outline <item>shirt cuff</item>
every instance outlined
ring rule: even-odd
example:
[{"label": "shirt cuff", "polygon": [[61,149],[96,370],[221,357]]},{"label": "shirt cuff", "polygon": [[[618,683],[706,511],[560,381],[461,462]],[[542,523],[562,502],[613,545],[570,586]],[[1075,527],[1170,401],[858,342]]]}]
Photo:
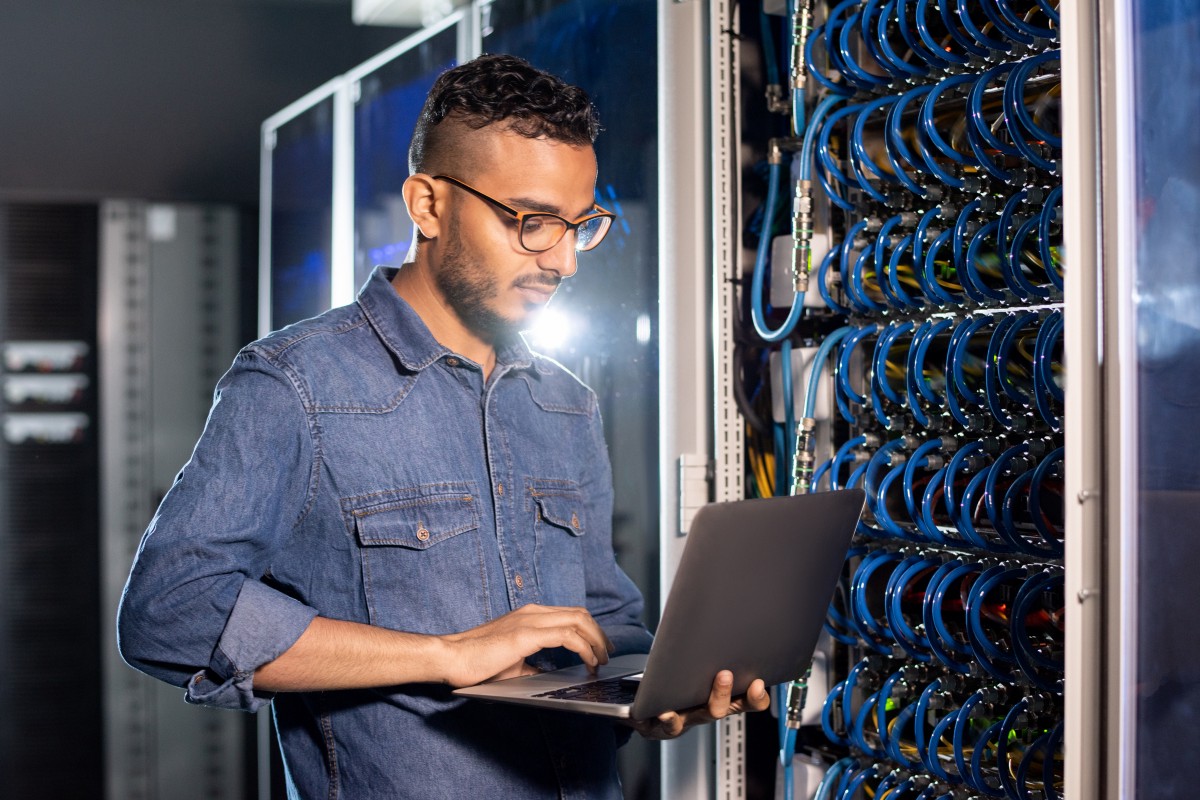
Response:
[{"label": "shirt cuff", "polygon": [[257,668],[272,661],[292,646],[317,615],[316,610],[258,581],[246,580],[243,585],[214,653],[210,669],[196,673],[187,685],[186,700],[190,703],[255,712],[274,696],[270,693],[255,693],[253,686],[253,675]]}]

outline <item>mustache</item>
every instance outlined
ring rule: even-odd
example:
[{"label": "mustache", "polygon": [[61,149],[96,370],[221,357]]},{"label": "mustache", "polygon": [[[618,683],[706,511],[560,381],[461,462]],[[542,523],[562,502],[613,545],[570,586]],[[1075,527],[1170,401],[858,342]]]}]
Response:
[{"label": "mustache", "polygon": [[558,288],[562,281],[562,277],[553,275],[542,275],[516,280],[513,285],[519,288],[546,289],[553,290]]}]

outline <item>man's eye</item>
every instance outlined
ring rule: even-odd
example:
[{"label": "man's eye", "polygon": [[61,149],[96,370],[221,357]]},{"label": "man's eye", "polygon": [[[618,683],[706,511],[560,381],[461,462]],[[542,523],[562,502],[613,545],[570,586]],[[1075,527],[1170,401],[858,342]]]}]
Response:
[{"label": "man's eye", "polygon": [[524,229],[527,234],[533,234],[540,233],[546,227],[546,222],[544,218],[536,217],[526,217],[524,224]]}]

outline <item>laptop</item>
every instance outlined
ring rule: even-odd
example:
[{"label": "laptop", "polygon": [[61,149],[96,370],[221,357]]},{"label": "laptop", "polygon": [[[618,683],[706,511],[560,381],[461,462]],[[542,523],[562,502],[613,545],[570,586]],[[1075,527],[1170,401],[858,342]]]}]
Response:
[{"label": "laptop", "polygon": [[859,488],[831,492],[707,504],[696,512],[650,653],[615,657],[593,674],[584,665],[457,689],[455,695],[621,718],[648,719],[666,711],[689,709],[707,702],[716,673],[724,668],[734,672],[733,695],[744,693],[755,678],[762,678],[768,686],[801,677],[809,664],[856,525],[864,507],[865,495]]}]

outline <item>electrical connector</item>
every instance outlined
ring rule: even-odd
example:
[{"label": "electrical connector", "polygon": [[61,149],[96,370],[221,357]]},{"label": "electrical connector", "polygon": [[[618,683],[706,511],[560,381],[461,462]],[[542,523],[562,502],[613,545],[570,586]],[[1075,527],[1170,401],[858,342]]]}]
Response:
[{"label": "electrical connector", "polygon": [[808,688],[808,681],[811,676],[811,664],[803,676],[792,681],[788,685],[785,698],[786,710],[785,724],[788,728],[797,730],[801,727],[802,713],[806,701]]},{"label": "electrical connector", "polygon": [[807,292],[809,275],[811,268],[811,243],[813,232],[813,213],[812,182],[807,180],[797,181],[793,204],[793,221],[792,230],[793,246],[791,266],[793,289],[796,293]]},{"label": "electrical connector", "polygon": [[807,494],[810,490],[815,467],[815,433],[816,419],[806,417],[798,422],[795,453],[793,468],[793,485],[795,494]]}]

